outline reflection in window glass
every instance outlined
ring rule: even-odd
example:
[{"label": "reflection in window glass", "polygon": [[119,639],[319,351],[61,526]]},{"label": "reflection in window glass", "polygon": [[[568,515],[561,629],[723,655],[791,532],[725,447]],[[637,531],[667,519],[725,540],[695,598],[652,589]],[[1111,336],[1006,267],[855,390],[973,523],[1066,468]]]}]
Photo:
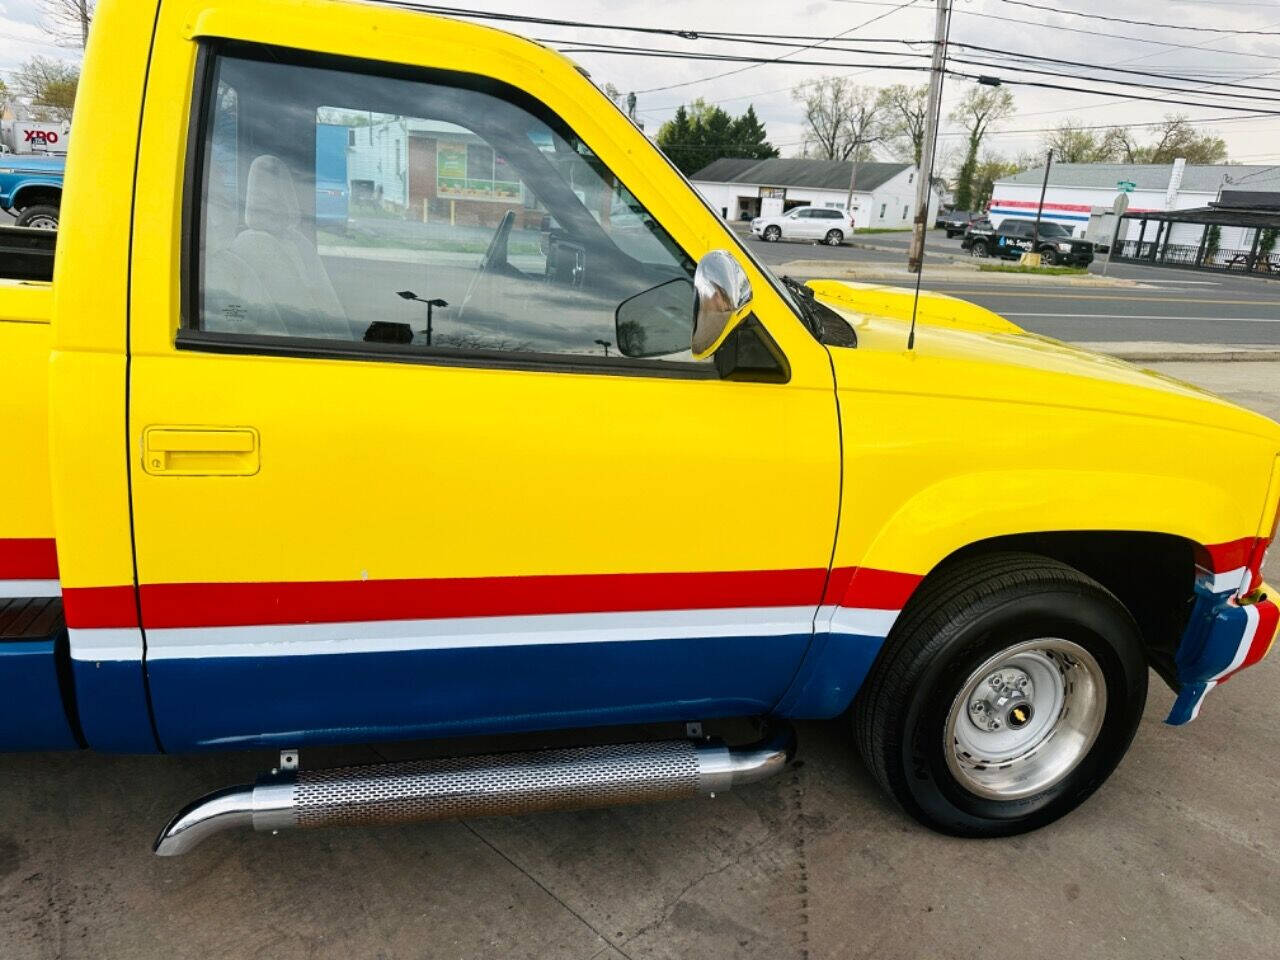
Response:
[{"label": "reflection in window glass", "polygon": [[573,133],[491,93],[444,85],[245,59],[221,58],[206,130],[199,328],[220,333],[395,343],[414,348],[618,357],[618,306],[627,301],[626,342],[668,347],[660,358],[692,361],[680,325],[692,328],[692,294],[686,315],[673,291],[685,290],[694,265],[638,201]]}]

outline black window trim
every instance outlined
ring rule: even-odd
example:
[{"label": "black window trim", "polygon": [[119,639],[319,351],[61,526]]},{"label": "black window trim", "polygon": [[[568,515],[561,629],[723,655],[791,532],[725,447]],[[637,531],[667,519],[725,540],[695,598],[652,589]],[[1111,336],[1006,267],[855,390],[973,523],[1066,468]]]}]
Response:
[{"label": "black window trim", "polygon": [[[205,166],[206,136],[214,112],[211,108],[218,57],[233,57],[428,82],[438,82],[497,95],[557,128],[566,125],[549,107],[522,91],[487,76],[212,37],[198,37],[192,107],[189,119],[181,209],[182,229],[180,256],[180,312],[175,348],[212,353],[391,362],[438,366],[698,380],[724,380],[714,361],[666,361],[570,354],[449,349],[440,347],[407,348],[402,345],[207,331],[198,328],[204,264],[198,254],[202,205],[207,192],[209,170]],[[672,237],[681,253],[692,261],[687,251]],[[614,174],[624,189],[631,190]]]}]

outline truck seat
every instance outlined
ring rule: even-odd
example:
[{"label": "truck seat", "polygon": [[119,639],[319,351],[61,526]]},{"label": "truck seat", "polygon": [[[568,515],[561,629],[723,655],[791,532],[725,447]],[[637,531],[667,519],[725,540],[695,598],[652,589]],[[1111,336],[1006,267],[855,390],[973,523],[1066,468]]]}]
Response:
[{"label": "truck seat", "polygon": [[234,204],[234,197],[224,198],[210,198],[203,211],[203,245],[202,328],[209,331],[284,336],[286,331],[274,307],[262,302],[261,281],[253,267],[230,250],[237,233],[238,212]]},{"label": "truck seat", "polygon": [[[256,281],[251,318],[263,317],[265,329],[252,329],[259,324],[244,324],[243,333],[283,333],[295,337],[358,340],[312,241],[299,229],[300,213],[293,177],[284,162],[276,156],[264,154],[257,157],[249,167],[245,206],[245,227],[229,246],[229,253],[251,267]],[[283,330],[271,329],[277,322]]]}]

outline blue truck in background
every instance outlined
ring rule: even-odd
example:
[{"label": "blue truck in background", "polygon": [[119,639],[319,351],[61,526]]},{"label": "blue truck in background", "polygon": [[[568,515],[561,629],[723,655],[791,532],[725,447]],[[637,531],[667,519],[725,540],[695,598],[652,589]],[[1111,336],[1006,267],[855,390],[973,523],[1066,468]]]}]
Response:
[{"label": "blue truck in background", "polygon": [[[62,155],[40,155],[4,153],[0,155],[0,209],[14,217],[14,226],[53,230],[58,230],[66,157]],[[347,152],[349,134],[347,125],[318,124],[316,130],[316,222],[329,227],[345,227],[348,217]]]},{"label": "blue truck in background", "polygon": [[348,218],[348,169],[347,156],[350,128],[345,125],[318,123],[316,127],[316,226],[345,228]]},{"label": "blue truck in background", "polygon": [[0,158],[0,209],[14,216],[16,226],[53,230],[58,229],[66,156],[4,153]]}]

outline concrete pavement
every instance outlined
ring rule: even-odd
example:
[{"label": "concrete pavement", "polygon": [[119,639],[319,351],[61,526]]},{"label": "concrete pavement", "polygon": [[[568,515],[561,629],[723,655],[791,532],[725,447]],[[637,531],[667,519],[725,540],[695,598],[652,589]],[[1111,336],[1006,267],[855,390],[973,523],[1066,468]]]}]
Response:
[{"label": "concrete pavement", "polygon": [[[148,851],[153,835],[176,808],[206,790],[248,779],[274,761],[266,752],[184,757],[139,758],[81,755],[0,756],[0,956],[7,960],[179,960],[183,958],[567,958],[573,960],[704,958],[931,960],[1145,960],[1200,957],[1273,960],[1280,937],[1280,792],[1276,777],[1280,743],[1280,657],[1274,657],[1213,692],[1197,722],[1177,730],[1160,722],[1173,696],[1154,678],[1147,710],[1131,752],[1112,779],[1079,811],[1047,829],[1012,840],[974,842],[939,837],[909,821],[881,794],[856,758],[843,721],[801,724],[798,762],[782,776],[709,801],[387,829],[321,831],[271,837],[238,832],[215,838],[186,857],[158,861]],[[1267,363],[1175,363],[1155,368],[1217,390],[1273,416],[1280,416],[1280,378]],[[317,766],[379,759],[372,749],[305,750],[302,762]],[[380,747],[387,758],[411,756],[439,745]],[[1280,585],[1280,555],[1267,574]],[[511,747],[512,739],[477,747]]]}]

